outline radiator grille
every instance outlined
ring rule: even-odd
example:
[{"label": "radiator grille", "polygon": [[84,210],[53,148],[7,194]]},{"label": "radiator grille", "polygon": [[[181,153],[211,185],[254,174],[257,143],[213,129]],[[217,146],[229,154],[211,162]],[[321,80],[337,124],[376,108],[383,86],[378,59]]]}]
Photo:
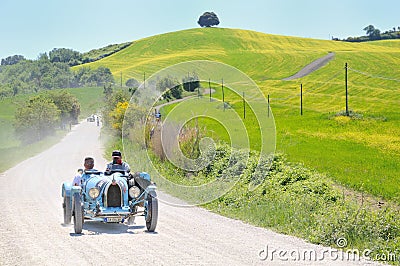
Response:
[{"label": "radiator grille", "polygon": [[110,185],[107,192],[107,206],[110,207],[120,207],[122,206],[121,199],[121,190],[119,186],[120,185]]}]

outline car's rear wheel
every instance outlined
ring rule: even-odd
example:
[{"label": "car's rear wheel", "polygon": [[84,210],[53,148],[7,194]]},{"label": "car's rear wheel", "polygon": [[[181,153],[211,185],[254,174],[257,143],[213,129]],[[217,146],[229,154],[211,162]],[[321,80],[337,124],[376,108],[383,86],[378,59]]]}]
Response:
[{"label": "car's rear wheel", "polygon": [[150,232],[154,232],[157,224],[158,214],[158,200],[156,194],[157,193],[153,191],[148,194],[146,201],[147,201],[146,215],[145,220],[146,218],[146,226],[148,231]]},{"label": "car's rear wheel", "polygon": [[64,224],[70,224],[71,222],[72,211],[71,208],[71,198],[65,195],[64,196],[63,208],[64,216]]},{"label": "car's rear wheel", "polygon": [[82,204],[80,195],[78,194],[80,193],[75,193],[74,196],[74,230],[76,234],[81,234],[83,226],[84,219],[83,214]]}]

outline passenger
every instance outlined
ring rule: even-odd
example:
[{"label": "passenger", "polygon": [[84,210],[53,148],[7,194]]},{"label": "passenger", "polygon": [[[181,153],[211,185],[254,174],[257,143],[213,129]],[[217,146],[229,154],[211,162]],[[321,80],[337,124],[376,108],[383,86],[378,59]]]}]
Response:
[{"label": "passenger", "polygon": [[130,167],[128,163],[122,161],[122,156],[120,151],[118,150],[114,150],[112,153],[112,157],[113,161],[107,164],[106,168],[106,172],[109,173],[114,170],[115,171],[123,171],[126,173],[130,173]]},{"label": "passenger", "polygon": [[72,184],[74,186],[80,186],[82,183],[82,178],[86,171],[90,170],[93,171],[98,171],[92,168],[94,168],[94,159],[91,157],[86,157],[84,160],[84,170],[79,168],[78,173],[74,178]]}]

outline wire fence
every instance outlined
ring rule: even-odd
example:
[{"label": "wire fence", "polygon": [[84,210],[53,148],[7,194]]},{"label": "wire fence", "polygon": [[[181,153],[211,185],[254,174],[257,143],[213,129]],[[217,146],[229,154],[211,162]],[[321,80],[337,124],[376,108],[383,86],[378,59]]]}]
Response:
[{"label": "wire fence", "polygon": [[[302,93],[303,96],[308,93],[318,90],[325,86],[332,83],[329,83],[340,75],[343,74],[343,71],[341,70],[332,75],[331,77],[327,79],[327,81],[319,83],[320,85],[307,90]],[[302,95],[299,93],[295,95],[282,98],[269,98],[273,101],[286,101],[291,99],[300,97]]]},{"label": "wire fence", "polygon": [[395,78],[391,78],[378,75],[376,75],[365,72],[355,69],[351,68],[350,68],[348,68],[348,70],[361,74],[365,76],[367,76],[371,78],[381,79],[383,80],[387,80],[391,81],[400,82],[400,79]]},{"label": "wire fence", "polygon": [[[278,102],[284,105],[288,105],[286,102],[293,99],[303,97],[308,94],[321,91],[321,89],[328,87],[326,86],[339,85],[344,85],[345,80],[333,82],[340,76],[345,76],[344,70],[348,69],[347,70],[367,77],[373,79],[378,79],[387,81],[400,82],[399,78],[383,76],[381,75],[373,74],[353,68],[347,66],[347,67],[342,68],[333,74],[328,78],[324,81],[308,82],[307,85],[312,84],[310,87],[304,90],[300,91],[294,95],[292,95],[285,97],[271,97],[271,95],[268,95],[269,102]],[[370,86],[370,83],[366,83],[356,80],[348,81],[355,85]],[[388,89],[393,90],[393,86],[386,87],[385,84],[379,84],[379,89]],[[332,94],[322,94],[319,96],[327,96],[332,97]],[[243,95],[243,100],[245,103],[244,93]],[[245,109],[245,104],[243,104],[243,105]]]}]

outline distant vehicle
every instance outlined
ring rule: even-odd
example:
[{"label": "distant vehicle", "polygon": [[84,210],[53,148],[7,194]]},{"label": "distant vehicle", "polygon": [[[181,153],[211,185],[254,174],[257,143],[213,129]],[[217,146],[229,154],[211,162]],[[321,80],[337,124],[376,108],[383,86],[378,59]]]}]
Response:
[{"label": "distant vehicle", "polygon": [[124,172],[116,168],[107,173],[96,171],[87,171],[83,173],[81,186],[74,186],[69,182],[62,183],[62,190],[64,217],[64,224],[70,224],[73,216],[75,234],[81,234],[85,219],[89,219],[106,223],[125,223],[132,224],[136,216],[144,216],[146,223],[147,230],[152,233],[156,228],[158,216],[158,202],[155,185],[150,179],[150,175],[144,172],[128,175]]},{"label": "distant vehicle", "polygon": [[95,122],[95,117],[93,114],[91,117],[90,115],[87,119],[87,122]]}]

